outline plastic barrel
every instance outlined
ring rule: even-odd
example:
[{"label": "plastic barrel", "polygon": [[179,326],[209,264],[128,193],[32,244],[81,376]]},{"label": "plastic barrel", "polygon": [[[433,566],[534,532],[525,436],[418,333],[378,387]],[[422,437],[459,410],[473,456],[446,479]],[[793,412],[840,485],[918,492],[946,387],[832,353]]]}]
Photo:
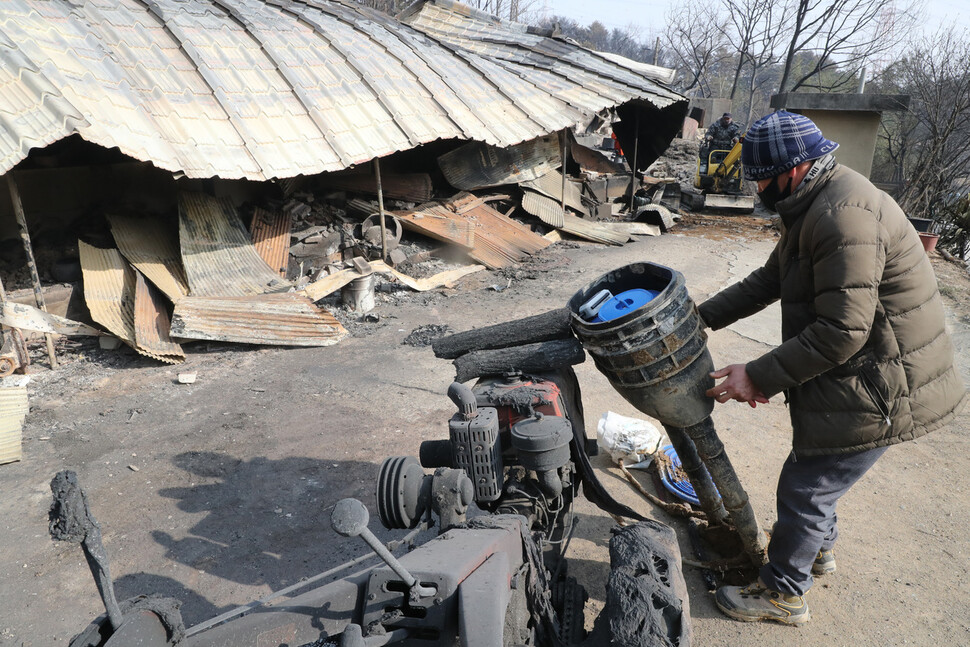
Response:
[{"label": "plastic barrel", "polygon": [[[688,294],[683,275],[668,267],[646,262],[624,266],[601,276],[576,293],[568,302],[573,329],[598,369],[624,398],[639,410],[670,426],[685,427],[699,423],[710,415],[715,401],[704,394],[715,384],[709,374],[714,368],[695,307]],[[658,295],[642,307],[619,318],[604,322],[587,321],[579,313],[580,306],[604,288],[616,295],[630,289],[658,290]]]}]

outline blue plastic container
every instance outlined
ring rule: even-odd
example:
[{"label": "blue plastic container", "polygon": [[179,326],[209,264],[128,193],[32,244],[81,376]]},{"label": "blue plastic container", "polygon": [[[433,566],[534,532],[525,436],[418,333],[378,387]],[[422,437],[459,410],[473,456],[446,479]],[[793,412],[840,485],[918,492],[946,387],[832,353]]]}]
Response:
[{"label": "blue plastic container", "polygon": [[631,289],[618,294],[602,305],[592,322],[605,322],[617,319],[642,307],[654,299],[660,292],[655,290],[645,289]]},{"label": "blue plastic container", "polygon": [[[661,482],[668,491],[675,496],[696,506],[701,505],[691,482],[677,473],[682,464],[680,459],[672,445],[667,445],[660,450],[667,456],[670,461],[671,469],[666,469],[666,466],[659,470]],[[705,466],[704,471],[707,471]]]}]

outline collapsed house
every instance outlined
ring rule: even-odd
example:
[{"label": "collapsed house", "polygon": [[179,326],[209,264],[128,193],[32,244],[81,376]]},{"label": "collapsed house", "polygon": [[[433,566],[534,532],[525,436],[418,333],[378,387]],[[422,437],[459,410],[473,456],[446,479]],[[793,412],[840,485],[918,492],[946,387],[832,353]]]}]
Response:
[{"label": "collapsed house", "polygon": [[[5,0],[0,35],[0,169],[10,190],[10,203],[0,199],[0,241],[8,259],[23,239],[34,307],[0,296],[8,366],[21,369],[26,357],[13,329],[46,333],[53,366],[52,334],[102,334],[57,312],[45,313],[41,278],[83,286],[83,307],[90,320],[140,353],[173,364],[185,358],[181,343],[196,339],[296,346],[336,344],[347,332],[319,302],[344,286],[377,272],[411,289],[428,289],[482,266],[495,269],[521,260],[551,243],[542,230],[508,216],[532,214],[544,227],[615,245],[638,233],[656,233],[642,223],[607,223],[617,210],[612,201],[632,195],[637,176],[578,143],[573,130],[610,126],[633,169],[644,169],[663,152],[682,125],[688,102],[663,84],[670,71],[587,50],[554,34],[501,20],[450,0],[418,2],[396,19],[349,2],[325,1],[281,3],[252,0],[179,1],[99,0],[78,4],[60,0]],[[472,265],[422,280],[405,274],[409,253],[390,254],[406,232],[456,247]],[[30,238],[68,241],[77,259],[34,257]]]}]

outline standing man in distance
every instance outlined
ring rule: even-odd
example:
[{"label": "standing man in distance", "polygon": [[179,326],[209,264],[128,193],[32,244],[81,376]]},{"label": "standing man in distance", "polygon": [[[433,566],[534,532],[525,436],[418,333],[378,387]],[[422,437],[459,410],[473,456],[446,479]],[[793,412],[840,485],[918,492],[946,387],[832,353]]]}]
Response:
[{"label": "standing man in distance", "polygon": [[953,349],[944,327],[944,313],[933,270],[916,233],[899,206],[863,176],[835,162],[831,154],[839,145],[825,138],[811,119],[781,110],[754,122],[742,143],[742,162],[746,179],[758,182],[758,193],[765,207],[780,214],[783,233],[764,266],[701,304],[698,309],[705,324],[716,331],[781,299],[783,343],[759,358],[715,371],[712,376],[724,379],[706,394],[722,403],[732,399],[755,405],[784,392],[793,428],[792,452],[782,468],[777,489],[777,519],[768,549],[768,564],[761,568],[758,582],[745,587],[722,586],[714,597],[719,608],[730,617],[744,621],[773,620],[796,625],[810,620],[805,596],[815,576],[835,572],[836,503],[891,445],[918,438],[948,423],[965,404],[966,392],[953,363]]}]

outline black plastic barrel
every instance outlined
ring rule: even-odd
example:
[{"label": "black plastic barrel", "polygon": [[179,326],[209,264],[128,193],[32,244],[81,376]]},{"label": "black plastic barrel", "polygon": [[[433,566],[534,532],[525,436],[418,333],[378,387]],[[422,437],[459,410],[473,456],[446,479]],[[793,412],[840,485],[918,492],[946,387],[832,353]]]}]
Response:
[{"label": "black plastic barrel", "polygon": [[[701,327],[696,309],[687,291],[683,275],[668,267],[646,262],[627,265],[603,275],[575,294],[569,301],[573,329],[599,370],[628,402],[665,425],[687,427],[703,421],[713,410],[714,400],[704,395],[715,383],[709,374],[715,369],[706,345],[706,334]],[[659,290],[658,295],[642,307],[614,320],[603,322],[586,321],[580,313],[580,307],[604,288],[614,295],[633,289]]]}]

